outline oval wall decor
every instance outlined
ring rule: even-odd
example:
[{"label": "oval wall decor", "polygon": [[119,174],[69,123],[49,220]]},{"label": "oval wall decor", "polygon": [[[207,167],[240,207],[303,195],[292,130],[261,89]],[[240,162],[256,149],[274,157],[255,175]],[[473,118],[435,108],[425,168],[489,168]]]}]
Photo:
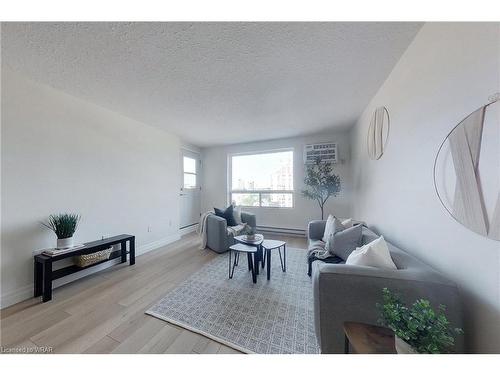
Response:
[{"label": "oval wall decor", "polygon": [[388,138],[390,125],[389,114],[387,108],[382,106],[377,108],[374,112],[372,117],[368,131],[367,138],[367,144],[368,156],[373,160],[377,160],[381,158],[385,150]]},{"label": "oval wall decor", "polygon": [[434,166],[434,181],[436,192],[442,204],[454,219],[469,229],[488,238],[500,241],[500,99],[498,95],[492,97],[491,102],[471,113],[451,130],[441,145],[436,156]]}]

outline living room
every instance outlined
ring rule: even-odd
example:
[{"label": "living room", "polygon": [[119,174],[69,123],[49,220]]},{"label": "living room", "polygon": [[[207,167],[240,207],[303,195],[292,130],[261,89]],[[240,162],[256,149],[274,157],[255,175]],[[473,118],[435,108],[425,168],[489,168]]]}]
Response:
[{"label": "living room", "polygon": [[402,354],[425,353],[456,354],[453,358],[466,354],[500,354],[500,22],[359,22],[337,21],[323,22],[23,22],[1,22],[1,344],[2,354],[120,354],[312,354]]}]

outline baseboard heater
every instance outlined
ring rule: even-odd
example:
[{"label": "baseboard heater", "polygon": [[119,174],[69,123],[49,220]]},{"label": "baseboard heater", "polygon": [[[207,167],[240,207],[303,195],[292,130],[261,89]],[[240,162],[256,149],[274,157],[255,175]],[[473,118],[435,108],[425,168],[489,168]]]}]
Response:
[{"label": "baseboard heater", "polygon": [[304,237],[306,234],[306,230],[302,229],[286,228],[277,227],[265,226],[259,226],[258,224],[257,229],[258,232],[274,234],[282,234],[296,236]]},{"label": "baseboard heater", "polygon": [[185,229],[198,225],[198,223],[192,223],[194,224],[190,224],[179,228],[181,230]]}]

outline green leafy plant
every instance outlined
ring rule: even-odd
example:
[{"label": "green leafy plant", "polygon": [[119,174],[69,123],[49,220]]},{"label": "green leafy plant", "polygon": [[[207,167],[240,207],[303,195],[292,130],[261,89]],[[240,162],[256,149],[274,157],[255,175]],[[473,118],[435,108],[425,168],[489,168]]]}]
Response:
[{"label": "green leafy plant", "polygon": [[242,232],[242,234],[249,235],[254,235],[256,232],[255,228],[247,224],[244,228]]},{"label": "green leafy plant", "polygon": [[388,289],[384,287],[383,292],[383,304],[377,303],[377,308],[381,311],[380,323],[394,331],[396,335],[412,346],[420,353],[445,353],[450,351],[454,345],[455,341],[455,336],[463,333],[462,329],[458,328],[452,328],[448,320],[445,315],[445,306],[440,304],[436,312],[433,308],[428,300],[422,299],[418,299],[412,306],[408,307],[403,303],[398,295],[394,294]]},{"label": "green leafy plant", "polygon": [[321,210],[321,219],[324,220],[324,207],[326,203],[331,196],[336,196],[341,190],[341,182],[340,177],[333,172],[333,167],[332,163],[327,163],[323,162],[318,158],[315,163],[307,166],[305,173],[304,184],[307,186],[301,192],[304,197],[309,199],[316,200]]},{"label": "green leafy plant", "polygon": [[65,214],[54,214],[49,216],[48,223],[41,223],[46,227],[51,230],[55,233],[58,239],[62,239],[72,237],[77,227],[81,217],[77,214],[63,213]]}]

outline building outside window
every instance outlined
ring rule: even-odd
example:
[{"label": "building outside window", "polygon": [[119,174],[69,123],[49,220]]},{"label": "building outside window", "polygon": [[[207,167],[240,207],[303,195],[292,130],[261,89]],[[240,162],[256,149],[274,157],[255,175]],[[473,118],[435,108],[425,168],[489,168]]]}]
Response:
[{"label": "building outside window", "polygon": [[242,206],[261,207],[274,207],[289,208],[293,207],[293,150],[280,150],[251,154],[235,155],[231,156],[230,166],[231,170],[230,189],[230,201]]}]

